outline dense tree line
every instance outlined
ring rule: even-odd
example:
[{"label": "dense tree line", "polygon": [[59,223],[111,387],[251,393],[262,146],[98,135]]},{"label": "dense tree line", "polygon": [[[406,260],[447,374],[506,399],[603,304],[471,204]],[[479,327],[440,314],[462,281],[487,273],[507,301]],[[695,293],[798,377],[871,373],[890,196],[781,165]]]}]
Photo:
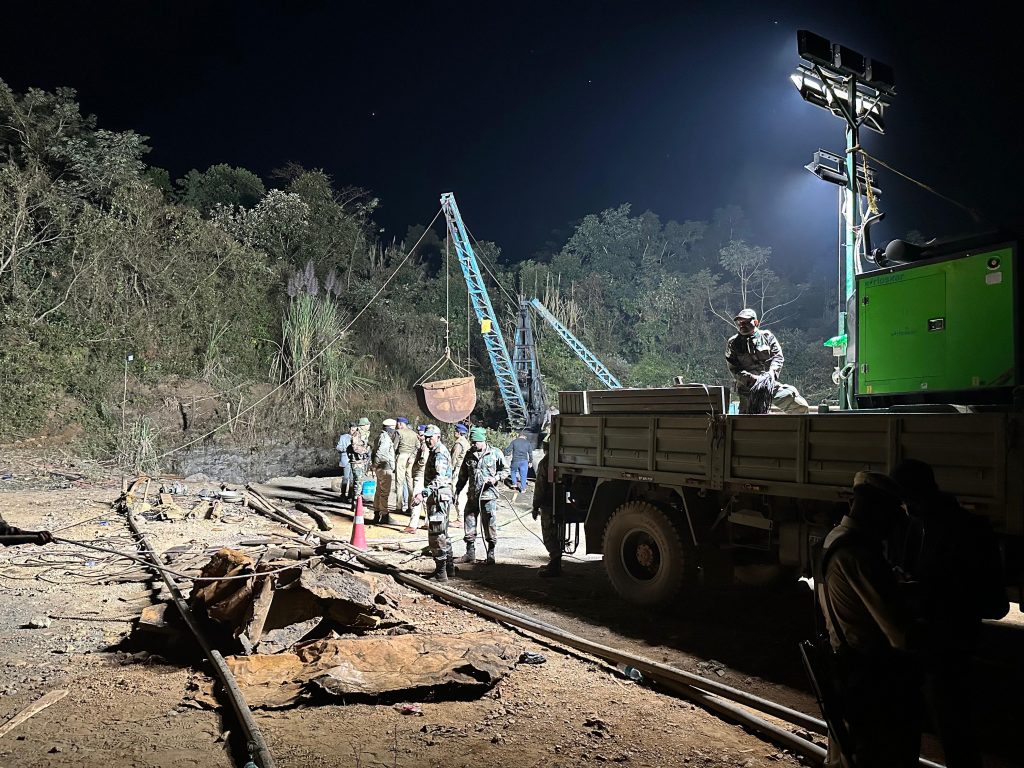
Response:
[{"label": "dense tree line", "polygon": [[[501,409],[475,319],[468,320],[466,289],[456,262],[445,245],[443,220],[410,227],[403,242],[380,242],[372,217],[378,202],[368,190],[339,185],[322,171],[287,165],[265,181],[246,169],[217,165],[173,181],[163,169],[146,165],[147,139],[133,132],[103,130],[94,117],[82,115],[73,90],[14,92],[0,80],[0,410],[0,438],[29,434],[58,420],[87,423],[99,450],[123,449],[123,418],[138,419],[141,412],[122,413],[126,376],[143,383],[178,377],[206,382],[221,392],[285,383],[270,401],[282,420],[332,432],[341,413],[385,407],[384,392],[405,391],[445,352],[445,329],[456,361],[478,373],[482,413],[499,420]],[[476,243],[477,255],[493,275],[492,298],[511,329],[517,295],[537,296],[626,382],[643,386],[668,384],[675,375],[708,383],[726,383],[723,352],[732,314],[743,305],[755,306],[784,341],[788,379],[804,389],[811,401],[828,394],[831,360],[821,344],[833,325],[829,286],[800,284],[773,270],[770,248],[753,244],[742,210],[725,206],[709,221],[666,221],[623,205],[577,221],[566,240],[525,260],[510,258],[494,243]],[[540,356],[548,390],[596,386],[596,381],[551,332],[540,327]],[[381,294],[383,282],[404,264]]]}]

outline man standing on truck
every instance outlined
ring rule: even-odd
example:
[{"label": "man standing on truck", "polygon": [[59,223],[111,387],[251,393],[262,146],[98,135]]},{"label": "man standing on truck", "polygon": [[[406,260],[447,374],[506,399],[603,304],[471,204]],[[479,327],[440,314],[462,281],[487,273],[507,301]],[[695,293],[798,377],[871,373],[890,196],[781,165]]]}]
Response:
[{"label": "man standing on truck", "polygon": [[830,737],[826,766],[870,766],[874,768],[917,768],[921,733],[920,677],[913,651],[917,631],[890,563],[885,559],[883,545],[901,516],[907,515],[902,505],[903,492],[886,474],[864,471],[855,476],[850,511],[828,535],[823,544],[820,571],[816,580],[820,606],[835,655],[842,718],[851,741],[844,746],[854,754],[840,754],[834,739]]},{"label": "man standing on truck", "polygon": [[734,318],[738,333],[729,338],[725,355],[729,369],[736,381],[736,391],[740,400],[740,414],[761,414],[768,413],[773,403],[784,412],[793,414],[806,413],[809,409],[808,403],[792,385],[780,384],[779,378],[784,362],[782,348],[774,334],[770,330],[760,328],[756,311],[750,308],[743,308]]},{"label": "man standing on truck", "polygon": [[478,518],[484,530],[484,537],[487,545],[486,564],[494,564],[497,533],[496,514],[500,483],[510,474],[502,450],[486,445],[486,430],[482,427],[474,427],[470,430],[469,437],[472,444],[463,461],[455,495],[456,499],[464,486],[468,490],[464,516],[464,539],[466,543],[466,553],[457,561],[461,563],[473,563],[476,558],[475,544]]}]

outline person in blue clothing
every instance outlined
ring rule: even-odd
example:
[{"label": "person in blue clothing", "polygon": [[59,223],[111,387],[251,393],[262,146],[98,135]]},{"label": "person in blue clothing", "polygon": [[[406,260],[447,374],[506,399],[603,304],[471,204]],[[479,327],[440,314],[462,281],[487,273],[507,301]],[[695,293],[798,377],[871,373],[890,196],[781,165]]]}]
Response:
[{"label": "person in blue clothing", "polygon": [[341,434],[336,444],[336,449],[339,455],[339,466],[342,471],[342,498],[347,500],[351,497],[353,488],[353,473],[349,453],[349,448],[352,443],[353,436],[358,429],[358,425],[356,421],[350,421],[348,424],[348,430]]},{"label": "person in blue clothing", "polygon": [[525,492],[527,485],[527,480],[532,450],[532,445],[526,438],[526,432],[520,432],[516,438],[509,444],[505,451],[505,455],[511,467],[510,480],[514,488],[520,493]]}]

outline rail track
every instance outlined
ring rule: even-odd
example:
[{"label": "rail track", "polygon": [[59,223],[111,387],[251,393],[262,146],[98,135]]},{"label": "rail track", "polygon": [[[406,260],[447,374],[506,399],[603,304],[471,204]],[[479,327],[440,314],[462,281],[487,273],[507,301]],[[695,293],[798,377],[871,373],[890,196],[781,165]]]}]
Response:
[{"label": "rail track", "polygon": [[[324,558],[352,567],[353,562],[365,569],[387,574],[402,584],[556,646],[586,657],[594,657],[612,665],[625,665],[635,668],[649,681],[759,735],[763,739],[801,756],[812,765],[824,764],[825,748],[799,733],[827,734],[826,724],[819,718],[736,688],[618,648],[592,641],[543,620],[492,602],[449,585],[440,584],[406,572],[319,530],[306,526],[250,486],[245,501],[251,509],[303,536],[319,538]],[[222,684],[225,697],[245,736],[250,764],[256,768],[275,768],[274,758],[222,656],[209,642],[185,601],[177,585],[162,566],[145,535],[134,522],[126,504],[122,509],[142,551],[165,583],[174,602]],[[938,764],[921,758],[920,764],[929,768],[942,768]]]}]

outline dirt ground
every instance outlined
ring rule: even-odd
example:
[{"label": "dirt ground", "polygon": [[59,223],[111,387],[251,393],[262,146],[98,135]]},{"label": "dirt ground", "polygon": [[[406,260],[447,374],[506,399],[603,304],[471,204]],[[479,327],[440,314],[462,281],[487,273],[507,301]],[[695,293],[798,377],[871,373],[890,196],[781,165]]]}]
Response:
[{"label": "dirt ground", "polygon": [[[141,641],[131,633],[143,606],[165,598],[155,582],[129,563],[68,545],[0,549],[0,723],[51,690],[66,690],[69,694],[0,738],[0,768],[241,765],[242,745],[218,712],[195,705],[191,693],[208,683],[207,668],[192,650],[154,636]],[[519,665],[481,698],[461,701],[417,700],[423,715],[402,715],[393,699],[376,703],[327,703],[254,713],[278,766],[480,766],[569,766],[608,763],[643,766],[765,766],[802,764],[792,755],[682,700],[626,679],[605,663],[505,629],[516,646],[545,656],[544,665]],[[499,564],[460,567],[457,586],[592,639],[710,677],[811,713],[816,712],[794,649],[812,623],[809,593],[797,585],[749,588],[720,593],[693,590],[670,611],[654,613],[627,606],[611,594],[597,558],[580,554],[567,559],[562,579],[539,579],[536,572],[545,561],[537,523],[529,518],[529,492],[500,510]],[[27,528],[47,528],[66,538],[131,551],[127,526],[110,507],[121,491],[121,479],[98,466],[31,451],[0,456],[0,510],[9,522]],[[218,521],[148,522],[145,529],[159,552],[182,547],[176,568],[201,563],[214,548],[256,540],[293,540],[283,527],[239,507]],[[403,611],[419,631],[448,633],[498,629],[495,623],[400,586]],[[1009,722],[1019,722],[1020,625],[1008,624],[989,645],[1016,659],[1017,668],[992,676],[998,720],[986,719],[986,732],[1010,735]],[[374,555],[425,574],[431,563],[419,555],[426,533],[402,534],[405,517],[396,526],[367,528]],[[994,738],[990,766],[1020,764],[1011,738]],[[275,481],[278,486],[326,489],[331,481],[287,478]],[[351,527],[346,516],[336,516],[332,535],[347,539]],[[197,500],[196,491],[217,483],[189,483],[190,496],[177,497],[185,508]]]}]

